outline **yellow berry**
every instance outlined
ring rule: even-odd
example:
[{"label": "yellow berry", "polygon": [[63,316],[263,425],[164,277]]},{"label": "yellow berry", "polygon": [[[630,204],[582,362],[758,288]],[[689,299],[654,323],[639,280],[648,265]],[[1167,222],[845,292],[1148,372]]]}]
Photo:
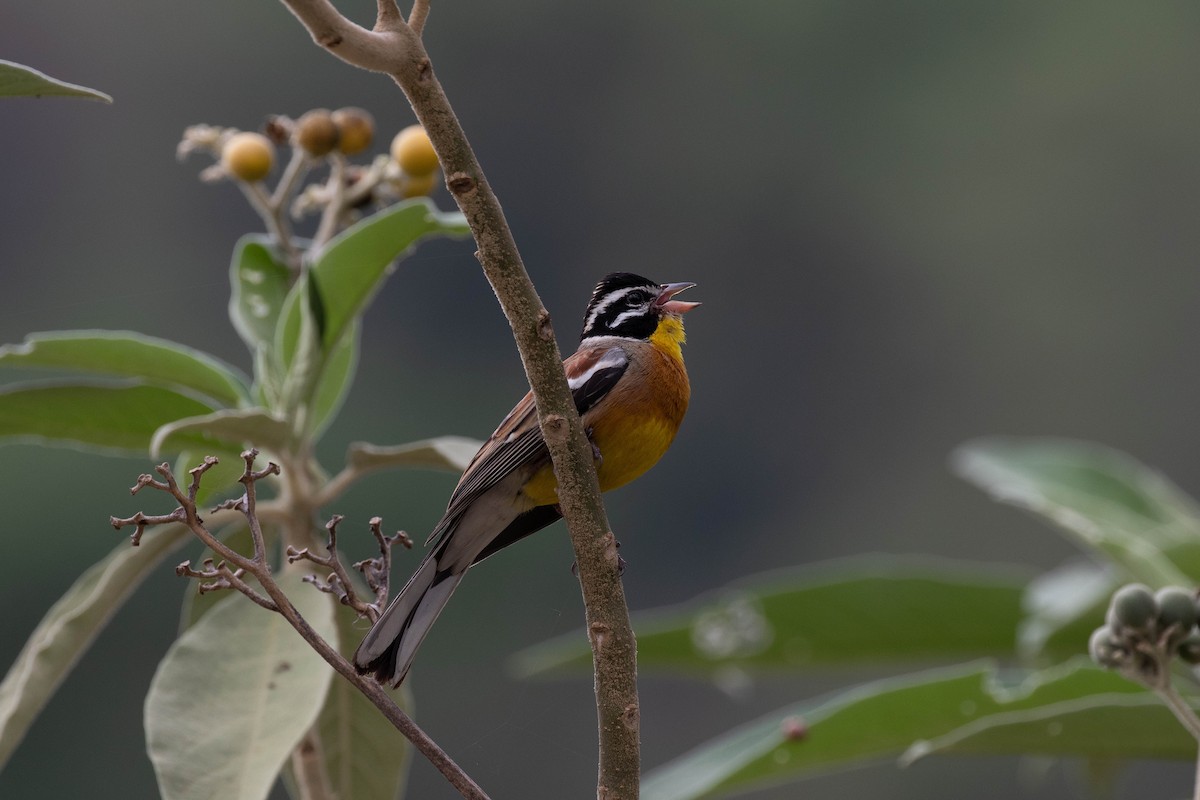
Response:
[{"label": "yellow berry", "polygon": [[405,173],[412,176],[430,176],[438,169],[439,163],[437,155],[429,138],[423,127],[419,125],[412,125],[400,131],[393,140],[391,146],[392,157]]},{"label": "yellow berry", "polygon": [[372,116],[366,111],[360,108],[352,107],[347,107],[336,110],[332,113],[331,117],[339,132],[339,139],[338,146],[342,153],[349,155],[355,155],[367,149],[372,142],[374,131],[374,122]]},{"label": "yellow berry", "polygon": [[437,172],[432,172],[425,175],[406,175],[401,190],[401,195],[405,198],[410,198],[420,196],[428,196],[434,191],[437,181]]},{"label": "yellow berry", "polygon": [[273,165],[275,152],[274,147],[266,137],[258,133],[250,132],[240,132],[230,137],[224,144],[221,151],[221,164],[227,173],[245,182],[258,182],[268,175]]},{"label": "yellow berry", "polygon": [[295,128],[295,143],[312,157],[319,158],[329,154],[339,143],[339,130],[330,112],[326,109],[314,109],[305,113],[297,120]]}]

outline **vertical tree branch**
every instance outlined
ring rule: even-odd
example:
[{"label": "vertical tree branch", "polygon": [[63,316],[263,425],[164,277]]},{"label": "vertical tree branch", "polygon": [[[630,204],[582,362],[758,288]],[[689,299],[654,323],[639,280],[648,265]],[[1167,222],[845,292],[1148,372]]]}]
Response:
[{"label": "vertical tree branch", "polygon": [[[371,32],[344,19],[327,0],[282,0],[309,30],[315,42],[343,60],[360,67],[389,74],[402,89],[431,140],[441,162],[451,192],[470,225],[478,247],[477,256],[511,327],[538,409],[544,437],[553,460],[561,509],[575,550],[595,668],[600,750],[598,796],[606,798],[637,798],[639,789],[640,757],[639,751],[640,713],[636,690],[636,646],[618,570],[615,540],[609,528],[588,443],[566,382],[549,315],[532,285],[501,208],[435,75],[417,29],[382,12]],[[427,4],[418,0],[411,16],[414,24],[424,26]]]}]

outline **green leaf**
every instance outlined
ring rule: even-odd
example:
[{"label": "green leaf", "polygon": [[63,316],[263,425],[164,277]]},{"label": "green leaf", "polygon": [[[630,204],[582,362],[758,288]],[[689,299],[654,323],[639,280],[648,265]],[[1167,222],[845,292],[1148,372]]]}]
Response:
[{"label": "green leaf", "polygon": [[[336,797],[358,800],[394,800],[405,782],[411,762],[412,749],[408,742],[365,696],[346,680],[334,680],[317,724],[326,767]],[[369,626],[348,607],[338,605],[337,616],[342,653],[349,658]],[[412,714],[412,698],[407,686],[387,691],[406,712]]]},{"label": "green leaf", "polygon": [[[791,670],[819,665],[970,658],[985,655],[1010,655],[1023,612],[1022,601],[1027,576],[1023,571],[935,559],[865,557],[769,573],[702,596],[682,605],[635,615],[633,621],[637,633],[639,672],[659,669],[725,676],[729,667],[759,670]],[[530,648],[516,656],[517,673],[527,676],[567,668],[591,668],[591,651],[583,633],[573,633]]]},{"label": "green leaf", "polygon": [[240,238],[235,247],[230,269],[232,291],[229,307],[229,315],[234,326],[252,353],[265,346],[269,348],[273,343],[280,312],[292,284],[291,273],[270,237],[263,234],[249,234]]},{"label": "green leaf", "polygon": [[285,302],[276,336],[275,348],[286,368],[286,373],[280,392],[284,415],[289,419],[298,420],[297,430],[313,430],[312,419],[300,419],[302,415],[311,413],[313,399],[321,383],[326,364],[326,353],[320,341],[320,328],[324,312],[311,271],[302,276]]},{"label": "green leaf", "polygon": [[[195,800],[218,797],[228,800],[261,800],[267,796],[290,752],[317,719],[334,673],[281,615],[262,609],[238,594],[226,597],[175,642],[160,665],[146,699],[145,712],[147,746],[164,800]],[[336,641],[333,598],[301,582],[296,572],[281,573],[279,583],[305,619],[327,640]]]},{"label": "green leaf", "polygon": [[458,436],[443,436],[395,446],[382,446],[361,442],[352,443],[348,449],[346,459],[347,465],[364,472],[401,467],[439,469],[463,472],[484,443],[474,439]]},{"label": "green leaf", "polygon": [[343,402],[352,384],[357,364],[360,339],[360,327],[357,323],[352,326],[348,335],[335,345],[327,360],[315,392],[314,407],[315,422],[313,426],[315,440],[335,417]]},{"label": "green leaf", "polygon": [[18,384],[0,390],[0,438],[71,445],[87,449],[145,454],[155,433],[162,425],[181,419],[211,413],[212,407],[190,397],[162,387],[131,383],[110,385],[75,383],[47,383],[43,384]]},{"label": "green leaf", "polygon": [[1148,691],[1135,694],[1098,694],[1071,698],[1038,706],[988,715],[931,740],[916,742],[902,757],[902,763],[907,765],[930,755],[944,753],[1037,755],[1059,757],[1084,757],[1098,759],[1166,759],[1193,760],[1196,753],[1196,743],[1157,696]]},{"label": "green leaf", "polygon": [[257,396],[260,403],[276,407],[286,371],[274,345],[280,314],[292,285],[292,274],[270,236],[251,233],[238,240],[230,266],[231,296],[229,306],[229,316],[235,328],[254,356]]},{"label": "green leaf", "polygon": [[0,59],[0,97],[11,97],[72,96],[112,103],[112,97],[104,93],[90,88],[56,79],[30,67]]},{"label": "green leaf", "polygon": [[204,353],[182,345],[132,332],[85,330],[29,334],[23,344],[0,346],[0,366],[55,368],[138,378],[148,383],[197,393],[224,405],[238,406],[248,399],[248,390],[244,380],[235,369]]},{"label": "green leaf", "polygon": [[774,784],[793,782],[832,769],[859,766],[898,754],[916,740],[943,735],[983,718],[1087,698],[1098,704],[1122,702],[1121,698],[1148,694],[1137,686],[1113,674],[1078,662],[1028,676],[1021,684],[1003,683],[994,668],[982,662],[881,680],[855,687],[823,700],[804,702],[775,712],[709,742],[648,774],[642,783],[642,800],[684,800],[730,794]]},{"label": "green leaf", "polygon": [[970,442],[957,449],[951,463],[959,475],[990,493],[995,499],[1029,510],[1048,519],[1085,548],[1099,552],[1128,571],[1135,578],[1155,586],[1195,584],[1188,576],[1200,576],[1200,523],[1195,502],[1157,472],[1118,451],[1091,443],[1051,439],[988,438]]},{"label": "green leaf", "polygon": [[146,531],[139,547],[131,547],[126,539],[109,555],[83,573],[70,588],[49,610],[35,629],[0,684],[0,768],[6,762],[42,709],[97,635],[146,576],[158,567],[164,558],[191,537],[183,525],[168,525]]},{"label": "green leaf", "polygon": [[339,340],[353,321],[359,317],[399,258],[423,238],[435,234],[462,238],[471,233],[461,212],[442,213],[426,198],[417,198],[396,204],[359,222],[332,239],[315,263],[312,271],[323,306],[323,342],[327,349]]},{"label": "green leaf", "polygon": [[322,402],[314,397],[324,389],[327,402],[346,385],[336,376],[327,381],[323,378],[330,365],[331,353],[349,361],[333,365],[333,369],[347,368],[347,379],[354,354],[337,352],[344,338],[351,334],[367,305],[393,267],[395,261],[422,238],[431,235],[466,235],[469,231],[460,213],[440,213],[425,197],[399,203],[353,225],[331,241],[313,265],[293,286],[281,307],[273,345],[286,374],[279,393],[279,405],[288,419],[298,419],[297,429],[313,433],[327,423],[330,415],[313,406]]},{"label": "green leaf", "polygon": [[291,433],[288,424],[261,408],[248,409],[224,410],[173,421],[163,425],[155,432],[150,444],[152,457],[158,458],[160,453],[185,447],[204,451],[206,456],[213,447],[224,452],[239,451],[248,443],[261,449],[280,452],[290,440]]}]

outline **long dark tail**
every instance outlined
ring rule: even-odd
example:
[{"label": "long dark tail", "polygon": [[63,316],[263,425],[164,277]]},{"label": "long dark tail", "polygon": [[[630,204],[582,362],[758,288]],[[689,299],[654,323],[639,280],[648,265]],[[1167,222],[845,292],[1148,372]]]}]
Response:
[{"label": "long dark tail", "polygon": [[[434,548],[366,635],[354,654],[354,665],[360,673],[374,675],[379,682],[398,685],[405,677],[421,643],[466,573],[465,569],[455,572],[449,567],[439,568],[438,562],[450,546],[450,536],[464,536],[464,531],[453,527],[457,520],[451,520],[446,536],[435,544]],[[561,516],[555,506],[540,506],[519,515],[482,547],[471,563],[475,564],[507,546],[545,527]]]},{"label": "long dark tail", "polygon": [[390,604],[360,644],[354,655],[354,664],[359,673],[371,673],[382,683],[397,686],[405,677],[421,643],[465,574],[438,570],[436,549],[422,563],[399,594]]}]

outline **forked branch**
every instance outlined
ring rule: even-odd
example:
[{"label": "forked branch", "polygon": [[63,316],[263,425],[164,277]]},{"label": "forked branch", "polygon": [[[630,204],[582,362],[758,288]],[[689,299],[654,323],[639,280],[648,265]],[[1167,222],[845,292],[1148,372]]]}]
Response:
[{"label": "forked branch", "polygon": [[395,0],[381,0],[374,30],[369,32],[344,18],[328,0],[281,0],[305,26],[318,44],[349,64],[389,74],[402,89],[429,136],[446,175],[448,187],[471,227],[478,249],[476,254],[509,322],[538,408],[539,418],[557,478],[559,504],[573,540],[594,663],[600,748],[597,794],[611,800],[638,797],[640,777],[640,710],[636,686],[636,646],[618,568],[619,562],[601,496],[590,447],[569,390],[549,317],[529,278],[500,205],[434,72],[421,38],[429,10],[428,0],[415,0],[408,24],[393,10]]},{"label": "forked branch", "polygon": [[[257,507],[257,483],[268,475],[279,475],[279,467],[273,463],[260,471],[253,468],[259,451],[252,449],[242,453],[245,466],[241,480],[245,490],[241,497],[221,504],[214,512],[237,510],[245,517],[253,543],[253,555],[247,556],[229,547],[212,534],[197,509],[196,500],[203,474],[218,463],[212,456],[190,472],[192,480],[186,492],[180,487],[168,464],[162,463],[155,470],[163,479],[158,480],[147,474],[140,476],[131,491],[135,495],[147,486],[170,494],[179,505],[170,514],[151,516],[139,512],[128,518],[111,517],[111,524],[118,529],[132,525],[137,529],[132,538],[135,545],[146,527],[159,524],[183,522],[220,560],[207,559],[198,571],[188,561],[176,568],[179,575],[201,580],[201,590],[234,589],[244,594],[260,606],[282,614],[323,659],[367,697],[401,733],[413,743],[464,797],[473,800],[487,800],[487,795],[392,699],[375,680],[360,675],[346,659],[308,624],[273,578]],[[260,593],[245,580],[246,576],[254,577],[266,595]],[[388,540],[380,532],[377,536],[383,548]],[[337,557],[331,546],[330,564]],[[334,572],[346,573],[340,566]],[[305,555],[306,560],[318,560]]]}]

